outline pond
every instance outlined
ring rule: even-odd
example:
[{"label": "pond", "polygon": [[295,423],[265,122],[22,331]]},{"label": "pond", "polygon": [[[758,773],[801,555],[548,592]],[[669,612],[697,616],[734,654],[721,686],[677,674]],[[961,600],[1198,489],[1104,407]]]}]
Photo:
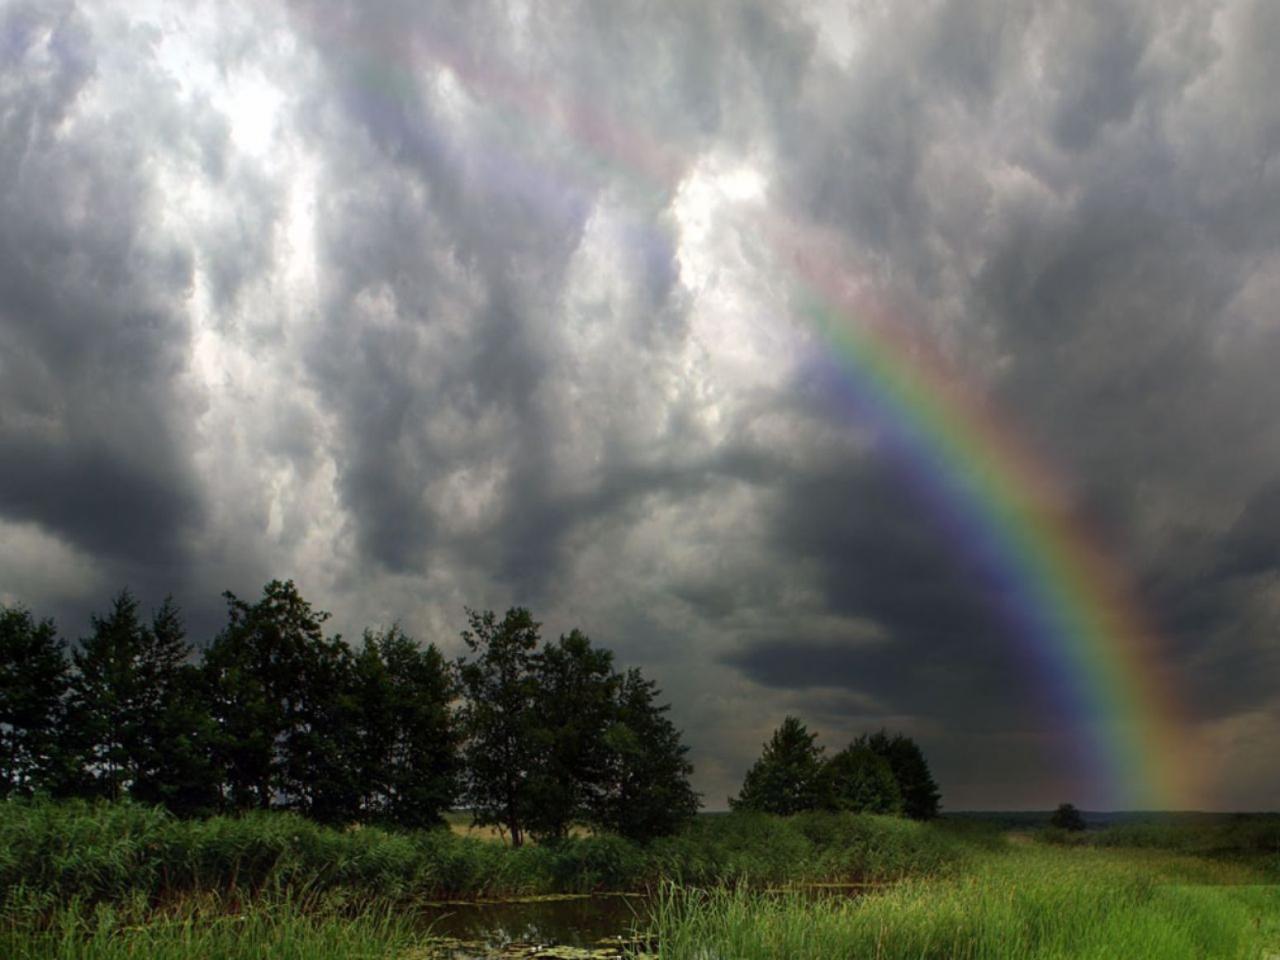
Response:
[{"label": "pond", "polygon": [[[619,957],[634,960],[652,955],[657,945],[647,933],[650,899],[642,894],[597,894],[540,897],[499,901],[464,901],[423,905],[415,913],[432,938],[421,957],[444,960],[507,960],[514,957],[529,960],[612,960]],[[857,899],[886,884],[878,883],[807,883],[760,890],[764,895],[799,896],[808,899]]]},{"label": "pond", "polygon": [[471,960],[514,957],[568,960],[633,956],[646,946],[643,930],[647,926],[648,899],[639,894],[608,894],[584,896],[545,897],[496,902],[459,902],[425,905],[415,912],[434,939],[429,955],[450,960]]}]

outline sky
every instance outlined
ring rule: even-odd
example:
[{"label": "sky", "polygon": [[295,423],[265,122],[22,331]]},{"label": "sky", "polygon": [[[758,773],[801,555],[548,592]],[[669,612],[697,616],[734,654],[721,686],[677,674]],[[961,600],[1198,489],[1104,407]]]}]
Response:
[{"label": "sky", "polygon": [[920,741],[951,810],[1119,806],[1124,798],[1089,758],[1088,718],[1038,669],[964,526],[926,496],[932,481],[813,314],[900,344],[898,370],[942,406],[957,395],[988,411],[1052,482],[1057,510],[1091,532],[1154,639],[1139,666],[1158,676],[1173,706],[1166,762],[1195,775],[1183,806],[1274,810],[1280,786],[1280,96],[1280,6],[1268,0],[817,2],[565,2],[302,0],[293,3],[0,0],[0,600],[52,617],[71,639],[126,585],[151,607],[172,593],[199,644],[224,620],[223,590],[252,598],[270,578],[291,578],[347,638],[392,622],[456,655],[467,608],[529,607],[552,637],[575,626],[659,683],[685,736],[706,807],[720,809],[783,716],[798,714],[833,752],[864,730],[900,729]]}]

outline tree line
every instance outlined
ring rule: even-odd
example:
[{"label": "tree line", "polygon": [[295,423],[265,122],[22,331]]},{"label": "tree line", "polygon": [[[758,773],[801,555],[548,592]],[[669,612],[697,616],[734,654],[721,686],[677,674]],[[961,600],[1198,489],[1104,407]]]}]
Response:
[{"label": "tree line", "polygon": [[909,736],[881,731],[862,735],[828,759],[824,749],[798,718],[789,715],[764,746],[761,756],[747,772],[738,797],[728,800],[732,809],[748,809],[784,815],[819,809],[908,816],[913,819],[926,820],[938,816],[940,793],[920,748]]},{"label": "tree line", "polygon": [[610,653],[577,630],[545,643],[529,610],[467,611],[466,655],[451,662],[432,644],[421,646],[398,627],[366,632],[357,648],[323,630],[329,615],[304,600],[292,581],[273,580],[253,603],[226,592],[227,623],[200,652],[188,642],[180,611],[169,599],[147,619],[128,590],[115,597],[105,615],[91,617],[91,632],[70,649],[50,619],[38,620],[25,608],[0,606],[0,795],[136,799],[189,817],[254,809],[289,809],[326,823],[376,823],[407,827],[436,826],[448,809],[466,805],[479,825],[497,825],[513,842],[564,837],[576,822],[640,839],[675,831],[699,809],[681,734],[669,720],[655,684],[636,670],[618,671]]}]

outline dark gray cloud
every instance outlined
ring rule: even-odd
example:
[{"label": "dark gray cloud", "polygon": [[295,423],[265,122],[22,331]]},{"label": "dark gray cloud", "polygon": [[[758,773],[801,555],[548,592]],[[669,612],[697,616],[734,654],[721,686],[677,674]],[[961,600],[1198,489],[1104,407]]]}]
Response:
[{"label": "dark gray cloud", "polygon": [[0,509],[8,519],[31,522],[108,562],[143,567],[173,563],[182,551],[184,535],[201,520],[201,495],[191,471],[184,432],[193,410],[179,383],[190,339],[184,304],[192,279],[191,253],[154,235],[161,204],[146,170],[151,151],[173,117],[135,114],[118,106],[73,125],[68,116],[87,95],[98,69],[95,36],[73,5],[10,5],[0,22],[6,50],[0,65],[6,104],[0,150],[0,318],[0,411],[0,459],[5,463]]},{"label": "dark gray cloud", "polygon": [[1267,0],[1187,0],[1183,3],[683,4],[408,3],[307,0],[289,6],[0,2],[0,595],[78,623],[125,582],[152,601],[175,590],[201,637],[218,626],[221,589],[252,593],[269,576],[294,576],[345,632],[398,618],[423,637],[454,645],[463,607],[533,603],[550,633],[576,625],[660,679],[692,741],[700,786],[713,801],[728,793],[785,711],[809,715],[831,745],[881,723],[912,731],[936,758],[949,804],[986,806],[1108,799],[1020,631],[1009,584],[963,519],[938,510],[918,463],[902,461],[892,422],[866,408],[802,312],[797,260],[766,225],[783,224],[830,267],[830,283],[857,286],[990,402],[1059,476],[1068,505],[1097,528],[1163,635],[1162,658],[1187,716],[1183,762],[1204,772],[1207,805],[1261,805],[1280,787],[1264,759],[1280,728],[1274,682],[1280,662],[1280,377],[1280,164],[1280,16]]}]

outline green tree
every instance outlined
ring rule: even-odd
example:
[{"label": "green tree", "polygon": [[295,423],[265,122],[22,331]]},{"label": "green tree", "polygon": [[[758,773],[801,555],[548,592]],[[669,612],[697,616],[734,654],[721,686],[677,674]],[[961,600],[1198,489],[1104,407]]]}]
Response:
[{"label": "green tree", "polygon": [[135,745],[135,777],[129,789],[134,798],[147,803],[162,804],[180,815],[191,816],[210,813],[216,806],[219,782],[213,760],[214,729],[199,669],[188,662],[192,650],[185,638],[185,629],[181,614],[171,598],[167,597],[147,628],[142,631],[141,645],[135,671],[143,692],[138,701],[139,717]]},{"label": "green tree", "polygon": [[314,609],[300,594],[292,581],[273,580],[264,587],[262,598],[252,605],[227,591],[228,622],[205,654],[204,671],[216,733],[215,752],[225,779],[224,803],[233,808],[283,806],[327,822],[341,822],[354,818],[360,799],[349,742],[354,706],[352,699],[352,655],[344,641],[324,637],[323,625],[330,615]]},{"label": "green tree", "polygon": [[940,793],[921,750],[914,740],[902,734],[890,735],[883,729],[873,734],[860,736],[854,743],[854,747],[865,748],[882,757],[888,762],[901,793],[904,813],[910,818],[918,820],[928,820],[937,816],[939,811]]},{"label": "green tree", "polygon": [[565,838],[574,822],[585,820],[605,789],[611,753],[605,737],[617,711],[616,692],[621,681],[613,669],[613,653],[593,646],[585,635],[577,629],[544,646],[532,660],[536,702],[531,733],[532,764],[527,787],[528,830],[539,839]]},{"label": "green tree", "polygon": [[883,757],[864,747],[851,745],[832,756],[825,764],[821,776],[821,793],[823,805],[835,810],[879,814],[900,814],[902,807],[901,793],[888,761]]},{"label": "green tree", "polygon": [[506,831],[514,847],[524,842],[530,814],[528,788],[538,762],[536,730],[539,725],[535,652],[538,647],[540,626],[526,608],[512,608],[499,622],[493,612],[467,611],[469,628],[460,635],[473,657],[459,660],[459,675],[466,698],[461,714],[464,733],[465,795],[477,825],[499,825]]},{"label": "green tree", "polygon": [[816,734],[811,734],[797,717],[787,716],[765,745],[761,756],[747,772],[739,796],[730,800],[730,807],[786,815],[817,808],[820,802],[820,778],[823,765],[822,748],[816,745]]},{"label": "green tree", "polygon": [[613,720],[604,737],[608,752],[604,789],[594,793],[588,813],[588,822],[637,841],[675,832],[695,817],[701,800],[688,781],[693,769],[679,731],[666,715],[669,705],[659,705],[657,686],[634,669],[622,676],[616,687],[616,704]]},{"label": "green tree", "polygon": [[76,671],[71,680],[65,737],[78,753],[79,771],[72,790],[115,799],[126,794],[143,802],[163,804],[186,815],[209,811],[215,801],[217,780],[212,761],[212,728],[196,669],[186,662],[190,655],[180,612],[168,597],[147,625],[140,619],[138,601],[126,590],[116,596],[106,617],[92,617],[93,630],[73,656]]},{"label": "green tree", "polygon": [[354,693],[357,716],[355,754],[363,819],[410,827],[434,826],[443,822],[441,814],[454,804],[459,789],[458,732],[451,705],[456,693],[456,679],[449,665],[434,645],[421,648],[397,626],[378,633],[366,631],[363,646],[354,662]]},{"label": "green tree", "polygon": [[27,796],[52,782],[59,757],[58,729],[61,722],[68,681],[68,668],[64,647],[51,620],[36,621],[26,609],[0,606],[0,797],[12,794]]},{"label": "green tree", "polygon": [[119,799],[140,779],[147,758],[146,731],[154,720],[154,676],[146,657],[150,649],[146,629],[139,616],[139,603],[126,589],[115,597],[106,616],[91,616],[92,632],[73,653],[74,672],[70,685],[67,736],[79,756],[82,779],[79,789],[92,795]]},{"label": "green tree", "polygon": [[1061,803],[1050,818],[1050,825],[1055,828],[1073,832],[1078,832],[1086,829],[1086,823],[1080,811],[1071,803]]}]

